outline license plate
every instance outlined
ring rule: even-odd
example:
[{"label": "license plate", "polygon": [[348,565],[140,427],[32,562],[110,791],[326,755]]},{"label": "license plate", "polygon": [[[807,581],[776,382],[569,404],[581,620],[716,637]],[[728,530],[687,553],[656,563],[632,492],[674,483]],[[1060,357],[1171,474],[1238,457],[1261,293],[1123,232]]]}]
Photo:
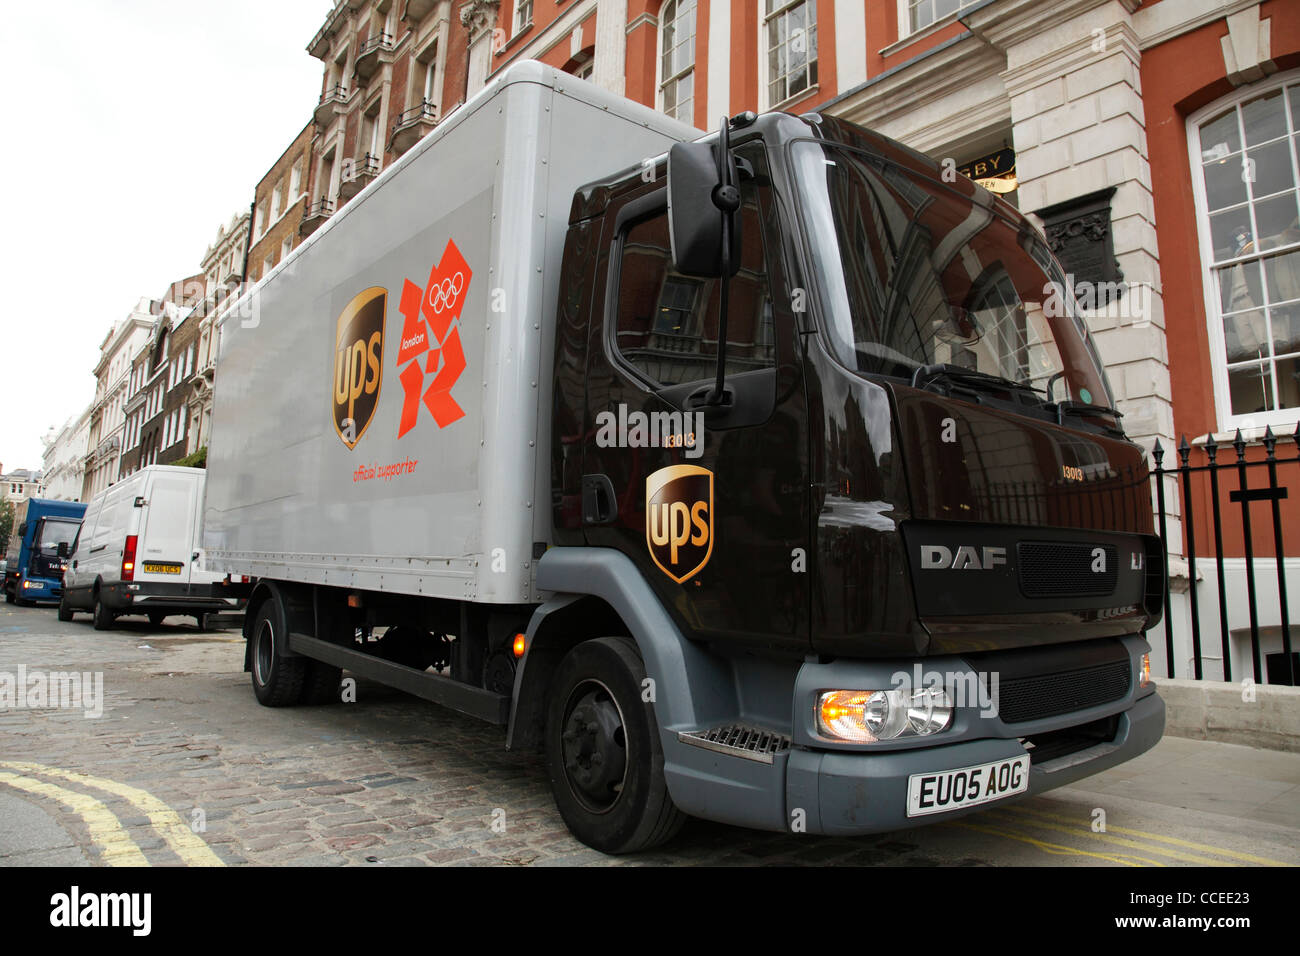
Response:
[{"label": "license plate", "polygon": [[147,562],[143,564],[143,571],[146,573],[169,574],[180,574],[183,569],[183,565],[174,563],[163,563]]},{"label": "license plate", "polygon": [[948,771],[909,775],[907,816],[911,817],[950,811],[993,801],[1027,791],[1029,780],[1030,759],[1027,754],[1015,758]]}]

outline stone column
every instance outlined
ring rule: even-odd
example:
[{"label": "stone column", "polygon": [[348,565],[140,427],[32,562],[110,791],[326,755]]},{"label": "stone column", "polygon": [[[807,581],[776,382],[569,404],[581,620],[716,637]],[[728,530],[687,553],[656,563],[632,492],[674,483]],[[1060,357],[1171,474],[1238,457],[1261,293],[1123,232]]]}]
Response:
[{"label": "stone column", "polygon": [[628,0],[599,0],[597,5],[595,50],[592,82],[620,96],[624,95],[625,89],[628,12]]},{"label": "stone column", "polygon": [[459,8],[460,23],[469,31],[467,66],[467,98],[472,96],[484,87],[491,68],[493,33],[496,26],[500,0],[472,0]]},{"label": "stone column", "polygon": [[1140,53],[1127,6],[1117,0],[1092,9],[1047,30],[1032,32],[1007,47],[1007,69],[1002,75],[1010,98],[1021,210],[1031,212],[1114,186],[1109,218],[1114,250],[1127,290],[1118,303],[1086,312],[1131,438],[1149,449],[1157,438],[1171,450],[1175,440],[1153,200],[1139,73]]}]

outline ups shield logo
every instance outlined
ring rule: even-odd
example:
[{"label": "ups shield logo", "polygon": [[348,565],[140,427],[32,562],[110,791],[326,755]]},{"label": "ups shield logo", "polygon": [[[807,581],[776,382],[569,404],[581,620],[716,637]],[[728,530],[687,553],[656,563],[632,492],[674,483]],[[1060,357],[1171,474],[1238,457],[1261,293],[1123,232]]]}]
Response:
[{"label": "ups shield logo", "polygon": [[674,465],[659,470],[648,477],[646,485],[646,540],[652,559],[675,582],[682,583],[702,570],[709,561],[713,545],[713,474],[705,468],[693,465]]},{"label": "ups shield logo", "polygon": [[372,287],[355,296],[339,316],[337,324],[332,396],[334,426],[340,438],[349,449],[354,448],[373,419],[377,407],[382,381],[384,331],[386,308],[386,288]]}]

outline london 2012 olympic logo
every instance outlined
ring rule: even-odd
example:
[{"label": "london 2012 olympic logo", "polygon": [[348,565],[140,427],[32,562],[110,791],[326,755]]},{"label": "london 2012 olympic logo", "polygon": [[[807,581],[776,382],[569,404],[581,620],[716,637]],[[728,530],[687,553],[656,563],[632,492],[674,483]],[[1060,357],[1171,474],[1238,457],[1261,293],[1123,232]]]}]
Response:
[{"label": "london 2012 olympic logo", "polygon": [[451,392],[467,366],[459,332],[459,320],[472,277],[472,271],[454,241],[449,240],[440,260],[433,267],[423,288],[406,279],[398,307],[405,319],[396,362],[404,396],[397,436],[401,438],[419,423],[421,405],[427,408],[439,428],[444,428],[464,417],[465,412],[452,396]]}]

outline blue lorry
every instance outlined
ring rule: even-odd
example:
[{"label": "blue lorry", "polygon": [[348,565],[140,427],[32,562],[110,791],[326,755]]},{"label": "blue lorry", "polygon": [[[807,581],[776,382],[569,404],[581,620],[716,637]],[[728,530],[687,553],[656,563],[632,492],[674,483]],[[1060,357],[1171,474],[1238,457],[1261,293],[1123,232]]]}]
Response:
[{"label": "blue lorry", "polygon": [[86,508],[85,503],[33,498],[19,503],[15,508],[14,529],[9,540],[3,586],[6,603],[29,604],[57,604],[61,598],[67,560],[79,531]]}]

